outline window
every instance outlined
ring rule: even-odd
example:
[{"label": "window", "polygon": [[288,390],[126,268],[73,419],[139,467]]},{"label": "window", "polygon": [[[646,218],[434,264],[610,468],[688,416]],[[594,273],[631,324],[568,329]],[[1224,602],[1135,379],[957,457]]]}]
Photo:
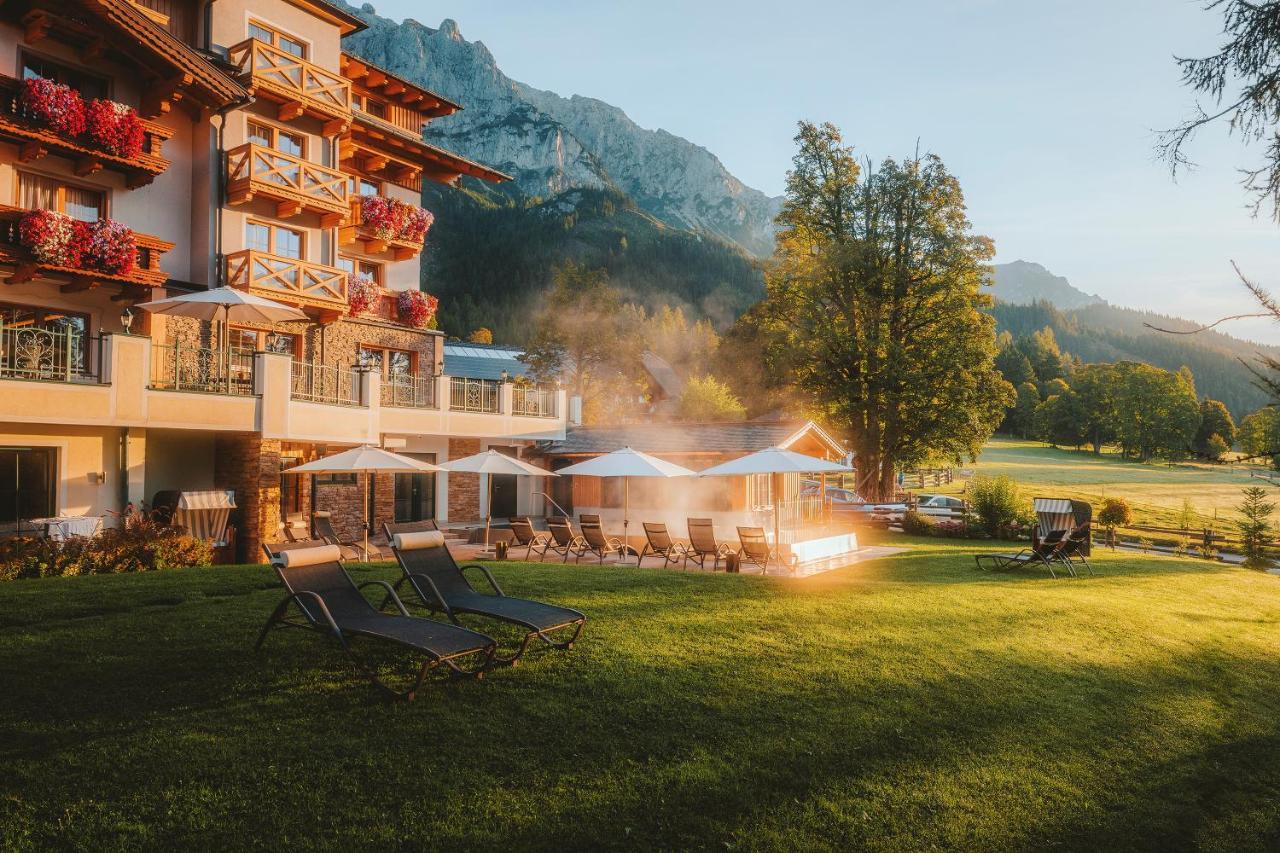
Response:
[{"label": "window", "polygon": [[353,176],[349,178],[350,186],[350,192],[351,196],[378,195],[381,193],[381,183],[364,178]]},{"label": "window", "polygon": [[362,366],[380,371],[384,379],[391,375],[404,376],[410,376],[415,374],[416,353],[409,351],[361,345],[358,352],[358,363]]},{"label": "window", "polygon": [[257,351],[286,354],[296,358],[300,350],[298,335],[285,333],[269,332],[252,329],[234,327],[229,331],[231,349],[252,352]]},{"label": "window", "polygon": [[0,529],[16,530],[22,522],[54,515],[56,457],[54,448],[0,447]]},{"label": "window", "polygon": [[250,222],[246,224],[245,246],[252,250],[294,259],[301,259],[303,255],[303,237],[302,232],[280,226],[270,225],[264,223]]},{"label": "window", "polygon": [[293,132],[257,121],[249,120],[247,124],[247,137],[250,142],[301,158],[305,158],[305,137],[301,134]]},{"label": "window", "polygon": [[77,90],[84,98],[108,98],[110,94],[108,82],[106,78],[35,55],[24,52],[21,58],[23,79],[41,77],[61,83]]},{"label": "window", "polygon": [[82,221],[96,221],[105,215],[105,195],[102,191],[67,183],[61,179],[33,174],[20,172],[18,183],[18,205],[25,209],[43,209],[59,211]]},{"label": "window", "polygon": [[772,479],[770,474],[755,474],[746,477],[746,504],[749,509],[758,511],[769,507],[773,505],[772,492]]},{"label": "window", "polygon": [[383,264],[356,259],[346,256],[339,256],[336,266],[351,275],[358,273],[370,276],[374,282],[381,286],[383,282]]},{"label": "window", "polygon": [[367,95],[361,94],[353,94],[353,106],[357,109],[369,115],[377,117],[385,117],[386,111],[386,107],[385,103],[374,99]]},{"label": "window", "polygon": [[307,58],[306,46],[302,41],[283,34],[272,28],[250,20],[248,27],[248,36],[272,45],[287,53],[303,59]]},{"label": "window", "polygon": [[315,486],[346,485],[357,485],[357,475],[354,473],[345,473],[343,474],[320,474],[314,475],[313,483]]}]

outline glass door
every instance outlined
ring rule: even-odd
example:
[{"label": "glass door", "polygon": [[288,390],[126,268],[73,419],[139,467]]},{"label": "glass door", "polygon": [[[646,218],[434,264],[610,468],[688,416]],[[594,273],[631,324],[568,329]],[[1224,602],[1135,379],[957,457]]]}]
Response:
[{"label": "glass door", "polygon": [[35,518],[54,516],[54,480],[55,464],[53,448],[22,448],[6,447],[0,449],[0,530],[16,530],[22,522]]}]

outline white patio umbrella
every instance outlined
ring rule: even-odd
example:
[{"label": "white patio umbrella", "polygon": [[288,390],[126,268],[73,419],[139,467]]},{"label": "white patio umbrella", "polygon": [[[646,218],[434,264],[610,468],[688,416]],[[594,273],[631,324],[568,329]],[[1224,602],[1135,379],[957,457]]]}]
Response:
[{"label": "white patio umbrella", "polygon": [[707,468],[699,473],[700,477],[717,476],[744,476],[767,474],[772,475],[773,485],[774,521],[775,533],[774,546],[780,555],[780,523],[778,506],[781,493],[781,485],[778,481],[778,476],[787,473],[831,473],[852,471],[850,467],[843,464],[805,455],[778,447],[772,447]]},{"label": "white patio umbrella", "polygon": [[487,476],[488,500],[486,505],[485,532],[484,545],[488,548],[491,517],[492,513],[493,475],[502,475],[555,477],[557,474],[514,457],[490,449],[478,454],[443,463],[438,467],[447,472],[483,474]]},{"label": "white patio umbrella", "polygon": [[230,322],[265,324],[294,320],[307,320],[307,315],[301,310],[230,287],[221,287],[143,303],[136,306],[151,313],[185,317],[214,322],[222,322],[223,355],[229,376],[230,359],[228,330]]},{"label": "white patio umbrella", "polygon": [[622,477],[624,481],[624,545],[628,545],[627,536],[629,525],[629,482],[632,477],[659,478],[694,477],[698,475],[694,471],[633,449],[627,447],[561,469],[556,473],[563,477],[569,475],[603,477]]},{"label": "white patio umbrella", "polygon": [[416,473],[433,472],[441,470],[438,466],[369,445],[363,445],[288,469],[283,473],[292,474],[327,474],[360,473],[365,475],[363,479],[364,511],[364,559],[368,560],[368,533],[370,524],[367,479],[368,475],[374,473]]}]

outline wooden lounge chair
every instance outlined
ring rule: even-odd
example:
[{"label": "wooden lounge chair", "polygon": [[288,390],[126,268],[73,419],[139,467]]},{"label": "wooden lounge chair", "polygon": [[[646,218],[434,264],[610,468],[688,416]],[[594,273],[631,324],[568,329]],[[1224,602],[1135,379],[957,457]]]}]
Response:
[{"label": "wooden lounge chair", "polygon": [[704,569],[707,559],[713,560],[713,571],[718,570],[720,561],[730,554],[731,550],[727,544],[717,542],[715,538],[713,520],[708,518],[688,518],[689,544],[684,557],[684,563],[686,567],[691,559]]},{"label": "wooden lounge chair", "polygon": [[772,558],[772,551],[769,545],[764,529],[759,527],[748,527],[738,526],[737,531],[741,546],[738,555],[741,562],[753,564],[761,569],[762,575],[766,575],[769,564]]},{"label": "wooden lounge chair", "polygon": [[978,568],[985,570],[1001,570],[1029,565],[1043,565],[1048,568],[1052,577],[1057,578],[1053,566],[1057,552],[1063,545],[1068,531],[1062,530],[1055,530],[1050,532],[1033,547],[1025,548],[1014,554],[975,554],[975,562]]},{"label": "wooden lounge chair", "polygon": [[571,521],[567,518],[557,516],[548,519],[548,527],[552,542],[547,545],[542,554],[542,562],[546,559],[548,552],[563,557],[564,562],[568,562],[570,556],[580,556],[586,549],[586,544],[582,537],[574,532]]},{"label": "wooden lounge chair", "polygon": [[[412,701],[428,675],[442,664],[458,676],[479,677],[492,665],[497,643],[485,634],[410,614],[392,587],[384,581],[369,581],[357,586],[342,566],[340,549],[335,545],[285,550],[272,562],[288,593],[269,618],[254,647],[259,651],[269,632],[278,627],[310,628],[333,637],[363,675],[391,698]],[[411,686],[401,692],[385,684],[349,643],[354,636],[398,644],[425,658]],[[381,586],[386,592],[384,603],[394,602],[398,614],[387,614],[374,607],[360,591],[366,586]],[[458,662],[479,661],[465,670]],[[296,608],[302,618],[288,616],[291,608]]]},{"label": "wooden lounge chair", "polygon": [[638,565],[642,562],[645,557],[650,555],[662,557],[664,561],[663,566],[673,565],[683,559],[688,548],[684,543],[674,540],[670,536],[665,523],[656,523],[644,522],[643,526],[646,537],[646,543],[639,556]]},{"label": "wooden lounge chair", "polygon": [[[445,544],[443,534],[436,531],[392,534],[388,529],[394,553],[404,575],[392,589],[398,590],[405,582],[410,585],[423,605],[434,612],[443,612],[453,623],[458,624],[458,614],[463,613],[487,617],[523,627],[528,632],[513,656],[494,659],[500,663],[513,663],[519,659],[535,636],[553,648],[570,649],[582,632],[586,617],[579,611],[535,601],[507,596],[487,568],[477,563],[458,565]],[[481,571],[493,593],[478,592],[465,575],[467,569]],[[552,636],[558,632],[566,635],[572,633],[567,638]]]},{"label": "wooden lounge chair", "polygon": [[577,563],[587,553],[595,554],[599,560],[602,565],[606,556],[618,555],[620,559],[626,554],[626,547],[620,539],[607,536],[599,523],[583,522],[581,529],[581,537],[585,548],[578,554]]},{"label": "wooden lounge chair", "polygon": [[531,560],[531,556],[535,551],[541,555],[545,555],[547,549],[554,541],[549,533],[542,533],[535,530],[529,517],[513,517],[510,521],[510,526],[516,541],[516,547],[526,547],[526,561]]}]

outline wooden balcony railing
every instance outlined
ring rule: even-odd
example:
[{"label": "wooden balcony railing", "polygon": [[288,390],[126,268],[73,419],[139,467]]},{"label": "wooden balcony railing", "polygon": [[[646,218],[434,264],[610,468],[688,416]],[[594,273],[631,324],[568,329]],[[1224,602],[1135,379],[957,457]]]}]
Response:
[{"label": "wooden balcony railing", "polygon": [[126,274],[113,274],[91,269],[81,269],[37,262],[19,240],[18,223],[27,210],[0,204],[0,264],[13,265],[14,271],[4,280],[11,284],[23,283],[41,275],[67,280],[64,290],[82,290],[104,281],[136,285],[151,288],[163,285],[169,276],[159,267],[162,254],[174,248],[174,243],[162,240],[155,236],[134,232],[137,250],[134,270]]},{"label": "wooden balcony railing", "polygon": [[258,196],[275,201],[279,218],[288,218],[304,211],[321,215],[321,227],[334,227],[351,212],[348,194],[348,176],[339,171],[254,143],[247,143],[227,152],[227,188],[229,204],[235,205],[248,202]]},{"label": "wooden balcony railing", "polygon": [[229,61],[239,69],[245,84],[255,93],[279,102],[278,118],[283,121],[291,120],[305,113],[326,122],[324,132],[327,137],[343,132],[350,126],[352,111],[350,83],[338,74],[329,71],[262,41],[251,38],[229,48]]},{"label": "wooden balcony railing", "polygon": [[173,136],[173,130],[140,118],[145,133],[142,153],[136,158],[121,157],[93,147],[86,140],[62,136],[25,115],[19,102],[20,80],[0,74],[0,138],[18,144],[18,161],[32,162],[50,154],[66,157],[72,161],[76,175],[86,176],[102,169],[107,169],[125,175],[127,187],[136,188],[149,184],[171,164],[161,153],[162,143]]},{"label": "wooden balcony railing", "polygon": [[347,286],[346,273],[339,269],[253,250],[244,250],[227,256],[227,282],[231,286],[284,302],[323,309],[345,310],[347,306]]}]

